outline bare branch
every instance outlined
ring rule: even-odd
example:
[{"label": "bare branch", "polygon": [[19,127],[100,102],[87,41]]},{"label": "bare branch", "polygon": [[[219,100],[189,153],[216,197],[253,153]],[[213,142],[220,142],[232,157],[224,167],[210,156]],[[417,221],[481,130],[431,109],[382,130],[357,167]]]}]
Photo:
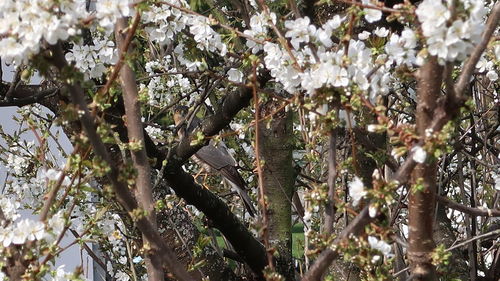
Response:
[{"label": "bare branch", "polygon": [[442,204],[452,209],[457,210],[470,215],[475,216],[497,217],[500,217],[500,210],[494,209],[483,209],[470,207],[453,201],[441,196],[437,196],[437,200]]}]

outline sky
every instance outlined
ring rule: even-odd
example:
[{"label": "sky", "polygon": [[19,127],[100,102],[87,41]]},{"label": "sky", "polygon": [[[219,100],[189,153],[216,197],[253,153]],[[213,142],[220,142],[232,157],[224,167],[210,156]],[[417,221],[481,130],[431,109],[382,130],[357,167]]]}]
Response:
[{"label": "sky", "polygon": [[[60,257],[56,262],[56,266],[65,265],[65,271],[72,271],[76,267],[82,265],[86,273],[86,277],[92,280],[92,259],[87,255],[85,251],[81,253],[78,245],[74,245],[62,253]],[[6,133],[11,133],[18,129],[19,125],[12,119],[16,114],[17,107],[0,107],[0,124]],[[72,146],[69,140],[63,132],[61,128],[55,127],[51,130],[54,135],[59,130],[59,142],[67,153],[71,152]],[[2,63],[3,76],[2,79],[5,82],[12,82],[14,74],[12,68]],[[38,144],[32,131],[28,131],[22,135],[22,138],[27,141],[35,141],[36,146]],[[6,175],[6,169],[0,162],[0,187],[3,186]],[[73,234],[68,233],[62,241],[61,246],[64,247],[74,240]],[[51,151],[54,152],[58,151],[55,141],[49,140],[48,144]],[[57,158],[57,163],[62,164],[65,162],[60,153],[54,153]],[[35,75],[35,77],[29,82],[32,84],[40,84],[41,78]],[[27,211],[22,213],[22,217],[36,219],[36,217]],[[5,145],[5,141],[0,137],[0,145]]]}]

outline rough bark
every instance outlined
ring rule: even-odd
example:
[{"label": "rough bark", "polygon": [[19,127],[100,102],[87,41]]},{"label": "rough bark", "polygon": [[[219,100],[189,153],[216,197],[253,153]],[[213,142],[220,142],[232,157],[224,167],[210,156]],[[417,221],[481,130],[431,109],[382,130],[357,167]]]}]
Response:
[{"label": "rough bark", "polygon": [[268,226],[270,244],[278,252],[275,256],[277,270],[288,280],[294,280],[294,269],[292,259],[291,211],[291,206],[294,184],[294,173],[292,157],[292,114],[283,110],[276,112],[276,107],[280,107],[278,103],[271,101],[263,106],[261,114],[265,116],[274,112],[273,118],[266,124],[267,121],[262,121],[259,130],[260,145],[259,150],[260,156],[264,161],[262,172],[264,191],[267,201]]}]

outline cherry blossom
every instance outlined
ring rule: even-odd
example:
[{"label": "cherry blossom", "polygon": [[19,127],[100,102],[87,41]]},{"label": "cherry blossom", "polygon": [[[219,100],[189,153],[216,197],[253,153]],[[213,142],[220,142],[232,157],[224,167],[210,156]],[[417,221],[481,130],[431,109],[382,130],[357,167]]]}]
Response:
[{"label": "cherry blossom", "polygon": [[349,183],[349,194],[350,196],[353,200],[353,206],[357,206],[362,198],[367,194],[367,192],[364,188],[364,185],[360,178],[356,177]]}]

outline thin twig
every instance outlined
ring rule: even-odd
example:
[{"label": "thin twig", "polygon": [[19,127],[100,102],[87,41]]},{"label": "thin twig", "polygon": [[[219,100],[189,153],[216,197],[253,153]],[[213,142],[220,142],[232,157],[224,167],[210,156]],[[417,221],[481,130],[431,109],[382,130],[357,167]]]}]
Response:
[{"label": "thin twig", "polygon": [[260,150],[260,124],[258,121],[260,118],[259,100],[257,88],[258,86],[256,69],[257,65],[254,63],[252,70],[252,75],[250,79],[252,83],[253,92],[254,110],[255,130],[255,154],[256,166],[258,177],[258,183],[260,194],[260,198],[259,202],[261,206],[262,210],[261,212],[263,220],[262,237],[266,251],[268,266],[272,269],[274,268],[273,255],[270,248],[269,235],[269,222],[267,214],[267,204],[265,196],[265,188],[263,178],[262,163],[261,165],[260,153],[259,148]]}]

